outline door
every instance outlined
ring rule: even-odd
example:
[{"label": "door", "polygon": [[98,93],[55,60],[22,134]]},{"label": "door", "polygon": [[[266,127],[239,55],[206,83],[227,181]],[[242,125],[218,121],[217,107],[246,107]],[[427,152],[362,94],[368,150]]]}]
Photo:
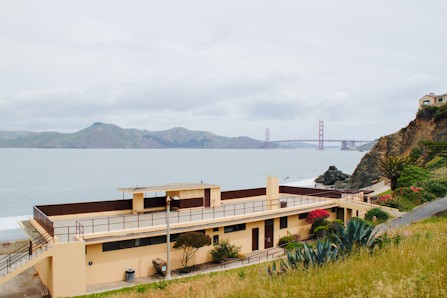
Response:
[{"label": "door", "polygon": [[265,249],[273,247],[273,243],[274,227],[274,219],[270,219],[265,221],[265,245],[264,247]]},{"label": "door", "polygon": [[259,228],[253,228],[252,231],[252,251],[255,251],[259,249]]},{"label": "door", "polygon": [[204,205],[204,207],[210,207],[210,189],[205,189]]}]

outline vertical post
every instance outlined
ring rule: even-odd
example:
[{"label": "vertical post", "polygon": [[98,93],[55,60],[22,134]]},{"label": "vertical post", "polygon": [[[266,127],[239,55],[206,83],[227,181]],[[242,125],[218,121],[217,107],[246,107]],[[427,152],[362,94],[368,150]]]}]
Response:
[{"label": "vertical post", "polygon": [[171,199],[168,195],[166,198],[166,214],[167,234],[167,272],[165,278],[166,279],[168,280],[172,278],[171,274],[170,253],[170,208],[170,203]]}]

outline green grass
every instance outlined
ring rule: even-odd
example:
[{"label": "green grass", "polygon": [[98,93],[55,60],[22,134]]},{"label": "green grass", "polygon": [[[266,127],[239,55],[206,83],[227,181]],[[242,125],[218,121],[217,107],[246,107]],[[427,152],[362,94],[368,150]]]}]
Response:
[{"label": "green grass", "polygon": [[319,268],[306,271],[296,270],[280,277],[270,278],[265,272],[265,264],[257,265],[166,282],[137,286],[120,290],[86,296],[88,297],[251,297],[387,297],[447,297],[447,216],[431,218],[401,230],[392,231],[402,236],[402,240],[399,245],[392,245],[384,249],[375,251],[373,255],[365,251],[346,259]]},{"label": "green grass", "polygon": [[392,190],[390,189],[377,195],[377,197],[380,197],[386,195],[392,195]]}]

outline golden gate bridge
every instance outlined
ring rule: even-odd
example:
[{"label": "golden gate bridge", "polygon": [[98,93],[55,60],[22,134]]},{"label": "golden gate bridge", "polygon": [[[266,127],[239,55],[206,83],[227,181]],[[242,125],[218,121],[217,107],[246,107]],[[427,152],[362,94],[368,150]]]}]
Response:
[{"label": "golden gate bridge", "polygon": [[270,129],[266,127],[265,136],[265,141],[264,148],[271,148],[271,144],[297,142],[318,142],[318,150],[325,150],[325,143],[341,143],[341,150],[349,150],[357,146],[368,143],[373,141],[366,140],[344,139],[324,139],[324,121],[319,121],[318,135],[318,139],[297,139],[277,140],[273,140],[275,141],[270,140]]}]

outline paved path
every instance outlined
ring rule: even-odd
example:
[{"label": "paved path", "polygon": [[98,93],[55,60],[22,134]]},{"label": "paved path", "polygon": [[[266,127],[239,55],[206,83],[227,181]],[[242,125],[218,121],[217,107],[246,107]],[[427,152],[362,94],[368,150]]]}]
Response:
[{"label": "paved path", "polygon": [[441,211],[447,210],[447,196],[427,203],[419,206],[413,209],[413,211],[406,213],[400,217],[393,220],[387,223],[381,224],[376,227],[380,232],[378,233],[384,232],[387,230],[401,227],[409,225],[414,222],[422,220],[430,217],[434,214]]}]

